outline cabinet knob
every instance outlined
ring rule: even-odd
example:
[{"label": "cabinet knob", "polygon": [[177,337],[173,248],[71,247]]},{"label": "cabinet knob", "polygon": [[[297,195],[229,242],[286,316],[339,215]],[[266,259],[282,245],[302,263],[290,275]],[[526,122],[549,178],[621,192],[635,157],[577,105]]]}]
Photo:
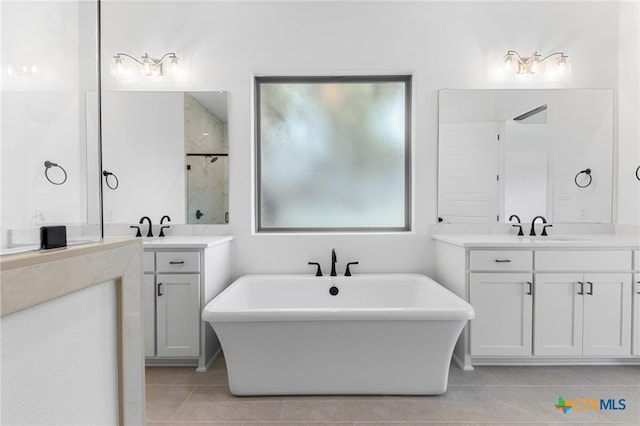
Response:
[{"label": "cabinet knob", "polygon": [[185,263],[184,261],[170,261],[169,264],[172,265],[181,265]]},{"label": "cabinet knob", "polygon": [[587,282],[585,283],[589,284],[589,289],[587,293],[585,294],[589,295],[593,295],[593,283],[591,282]]},{"label": "cabinet knob", "polygon": [[577,293],[580,295],[584,295],[584,283],[582,282],[578,282],[579,285],[580,283],[580,291]]},{"label": "cabinet knob", "polygon": [[527,281],[526,284],[528,284],[528,290],[526,294],[529,295],[533,295],[533,283],[529,281]]},{"label": "cabinet knob", "polygon": [[511,263],[511,260],[509,259],[495,259],[495,262],[498,263]]},{"label": "cabinet knob", "polygon": [[157,286],[157,294],[158,296],[162,296],[164,294],[161,291],[161,287],[162,283],[158,283]]}]

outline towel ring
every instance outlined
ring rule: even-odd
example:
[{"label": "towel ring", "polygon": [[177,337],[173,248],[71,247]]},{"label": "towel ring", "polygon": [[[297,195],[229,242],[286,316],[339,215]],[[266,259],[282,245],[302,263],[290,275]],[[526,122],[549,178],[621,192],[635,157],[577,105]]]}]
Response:
[{"label": "towel ring", "polygon": [[[59,165],[50,161],[46,160],[44,163],[45,168],[45,172],[44,173],[47,180],[51,183],[55,185],[60,185],[64,184],[67,180],[67,173],[65,169]],[[56,182],[51,179],[48,175],[48,170],[53,167],[57,167],[58,168],[63,172],[64,176],[63,180],[60,182]]]},{"label": "towel ring", "polygon": [[[587,169],[581,171],[577,173],[574,179],[574,181],[577,186],[581,188],[585,188],[589,186],[592,182],[591,168],[587,168]],[[587,184],[581,185],[578,182],[578,178],[581,174],[585,174],[588,178]]]},{"label": "towel ring", "polygon": [[[112,190],[116,190],[117,189],[119,185],[119,181],[116,175],[112,173],[105,170],[102,173],[105,178],[105,183],[108,188]],[[113,176],[115,180],[115,184],[113,187],[110,183],[109,180],[109,176]]]},{"label": "towel ring", "polygon": [[640,167],[639,165],[635,172],[636,179],[637,178],[640,182]]}]

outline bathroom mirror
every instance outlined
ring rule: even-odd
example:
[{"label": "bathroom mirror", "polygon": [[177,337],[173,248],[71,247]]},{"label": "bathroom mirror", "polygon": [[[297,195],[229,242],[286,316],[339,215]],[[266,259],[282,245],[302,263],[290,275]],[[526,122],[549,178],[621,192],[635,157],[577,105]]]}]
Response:
[{"label": "bathroom mirror", "polygon": [[152,92],[106,91],[102,95],[103,151],[103,169],[116,176],[104,176],[104,223],[137,223],[142,216],[148,216],[157,224],[164,215],[171,217],[171,223],[184,224],[228,224],[228,159],[227,92]]},{"label": "bathroom mirror", "polygon": [[612,219],[613,189],[613,91],[609,89],[564,89],[532,90],[440,90],[439,98],[438,217],[446,223],[484,223],[507,222],[512,213],[518,215],[523,222],[530,222],[536,215],[544,215],[550,222],[565,223],[610,223]]}]

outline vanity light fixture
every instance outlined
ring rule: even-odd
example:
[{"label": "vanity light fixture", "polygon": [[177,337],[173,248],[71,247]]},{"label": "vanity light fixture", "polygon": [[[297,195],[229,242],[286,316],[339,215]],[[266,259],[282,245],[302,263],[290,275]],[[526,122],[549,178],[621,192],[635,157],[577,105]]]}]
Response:
[{"label": "vanity light fixture", "polygon": [[514,50],[508,50],[506,55],[503,58],[504,64],[506,69],[517,74],[535,74],[543,72],[543,62],[552,57],[557,56],[555,63],[556,63],[558,73],[562,76],[569,73],[569,57],[563,52],[555,52],[545,56],[540,55],[537,51],[530,56],[523,56]]},{"label": "vanity light fixture", "polygon": [[165,54],[159,59],[153,58],[146,53],[138,59],[133,56],[126,53],[117,53],[113,58],[112,74],[117,75],[122,75],[126,73],[125,66],[125,58],[129,58],[136,62],[141,68],[142,74],[147,77],[160,77],[164,75],[163,68],[165,61],[169,63],[169,72],[174,75],[177,74],[179,59],[173,51]]},{"label": "vanity light fixture", "polygon": [[6,73],[8,77],[12,78],[17,76],[20,77],[32,77],[38,75],[40,71],[39,67],[35,64],[29,65],[24,65],[17,67],[10,65],[6,66]]}]

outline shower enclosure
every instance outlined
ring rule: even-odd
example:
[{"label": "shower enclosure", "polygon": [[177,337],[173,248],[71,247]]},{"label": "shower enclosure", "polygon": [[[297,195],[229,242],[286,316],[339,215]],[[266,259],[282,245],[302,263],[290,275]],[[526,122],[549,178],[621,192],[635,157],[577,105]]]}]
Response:
[{"label": "shower enclosure", "polygon": [[0,235],[0,253],[7,254],[39,248],[41,226],[66,225],[68,243],[99,240],[102,236],[100,189],[99,108],[99,0],[37,2],[1,1],[1,60],[2,64],[0,186],[1,190]]}]

